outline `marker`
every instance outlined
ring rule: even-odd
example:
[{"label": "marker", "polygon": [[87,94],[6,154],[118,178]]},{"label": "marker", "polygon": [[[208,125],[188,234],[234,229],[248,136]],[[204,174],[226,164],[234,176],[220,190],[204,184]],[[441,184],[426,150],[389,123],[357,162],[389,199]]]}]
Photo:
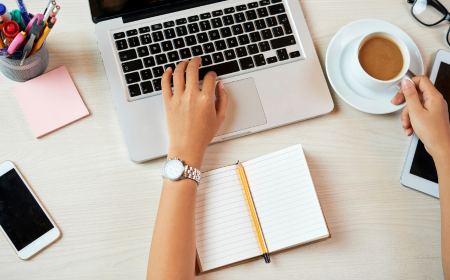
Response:
[{"label": "marker", "polygon": [[52,1],[49,5],[44,15],[44,20],[46,23],[48,19],[51,12],[52,12],[56,5],[56,2],[54,1]]},{"label": "marker", "polygon": [[21,31],[14,39],[8,48],[8,53],[10,54],[14,54],[20,47],[22,43],[25,39],[27,36],[27,34],[23,31]]},{"label": "marker", "polygon": [[38,14],[35,15],[37,16],[32,17],[31,21],[30,21],[25,30],[26,33],[29,34],[29,32],[35,20],[36,22],[37,20],[37,24],[40,25],[40,24],[43,20],[44,16],[43,15],[38,13]]},{"label": "marker", "polygon": [[11,16],[9,12],[5,6],[6,5],[0,4],[0,16],[2,16],[4,18],[5,22],[9,21],[11,20]]},{"label": "marker", "polygon": [[[0,16],[0,34],[3,32],[1,32],[4,22],[4,21],[3,17]],[[3,40],[0,36],[0,49],[6,48],[5,47],[3,41]]]},{"label": "marker", "polygon": [[3,24],[3,28],[2,29],[5,36],[5,37],[9,38],[13,38],[19,33],[20,29],[18,24],[14,21],[7,21],[7,22]]},{"label": "marker", "polygon": [[22,50],[17,50],[15,53],[11,54],[8,53],[6,48],[2,48],[4,49],[0,49],[0,57],[6,57],[10,56],[17,57],[21,57],[22,55]]},{"label": "marker", "polygon": [[19,25],[20,31],[21,31],[25,30],[26,26],[23,21],[22,19],[22,15],[20,11],[16,9],[11,12],[11,17],[13,22],[14,21]]},{"label": "marker", "polygon": [[23,0],[16,0],[16,2],[18,6],[22,16],[25,27],[30,22],[30,18],[28,12],[24,3],[23,4]]},{"label": "marker", "polygon": [[52,29],[57,19],[53,17],[48,24],[48,25],[44,30],[41,36],[33,48],[29,56],[30,57],[34,55],[41,47],[43,43]]}]

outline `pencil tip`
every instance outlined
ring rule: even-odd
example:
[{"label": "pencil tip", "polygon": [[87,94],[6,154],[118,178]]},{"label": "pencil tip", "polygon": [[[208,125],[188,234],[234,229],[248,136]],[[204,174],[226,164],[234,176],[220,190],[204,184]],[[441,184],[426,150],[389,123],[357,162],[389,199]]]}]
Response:
[{"label": "pencil tip", "polygon": [[266,263],[270,263],[271,261],[269,254],[270,253],[264,253],[263,256],[265,260]]}]

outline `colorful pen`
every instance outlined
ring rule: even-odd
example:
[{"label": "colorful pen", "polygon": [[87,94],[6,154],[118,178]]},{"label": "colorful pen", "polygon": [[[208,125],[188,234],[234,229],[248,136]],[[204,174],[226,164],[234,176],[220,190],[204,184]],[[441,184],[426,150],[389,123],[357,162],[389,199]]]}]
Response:
[{"label": "colorful pen", "polygon": [[8,48],[8,52],[9,54],[13,54],[18,50],[22,43],[25,39],[27,36],[27,34],[23,31],[21,31],[14,39]]},{"label": "colorful pen", "polygon": [[3,43],[3,38],[1,38],[2,36],[2,31],[1,31],[3,27],[4,20],[3,17],[0,16],[0,49],[6,48],[5,47]]},{"label": "colorful pen", "polygon": [[23,20],[25,26],[27,26],[30,21],[29,15],[25,5],[23,1],[24,0],[16,0],[16,2],[18,6],[22,16]]},{"label": "colorful pen", "polygon": [[19,33],[20,29],[18,24],[14,21],[7,21],[7,22],[3,24],[3,28],[2,29],[5,36],[5,37],[9,38],[13,38]]},{"label": "colorful pen", "polygon": [[47,26],[44,30],[41,36],[33,48],[29,56],[30,57],[34,55],[41,47],[43,43],[52,29],[57,19],[53,17],[50,21]]},{"label": "colorful pen", "polygon": [[11,20],[11,16],[5,5],[4,5],[0,3],[0,16],[4,18],[5,22],[9,21]]},{"label": "colorful pen", "polygon": [[21,31],[25,30],[26,26],[23,21],[22,19],[22,15],[20,11],[16,9],[11,12],[11,17],[13,22],[14,21],[19,25],[20,31]]},{"label": "colorful pen", "polygon": [[4,49],[0,49],[0,57],[6,57],[11,56],[18,57],[22,56],[22,50],[18,50],[14,53],[12,55],[8,53],[6,48],[2,48]]},{"label": "colorful pen", "polygon": [[44,15],[44,20],[46,23],[48,19],[51,12],[52,12],[56,5],[56,2],[54,1],[52,1],[49,5]]}]

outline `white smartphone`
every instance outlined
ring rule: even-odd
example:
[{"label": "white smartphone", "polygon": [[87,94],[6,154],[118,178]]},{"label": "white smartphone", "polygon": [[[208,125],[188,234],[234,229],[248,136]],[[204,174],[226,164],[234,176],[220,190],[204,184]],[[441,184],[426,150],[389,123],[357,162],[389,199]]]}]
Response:
[{"label": "white smartphone", "polygon": [[0,227],[2,232],[20,259],[26,260],[30,258],[46,247],[56,241],[61,235],[60,231],[45,209],[31,189],[22,175],[12,162],[6,161],[0,164]]},{"label": "white smartphone", "polygon": [[[400,181],[402,185],[406,186],[430,195],[439,198],[438,177],[436,168],[432,157],[429,155],[420,139],[414,134],[412,138]],[[449,105],[450,103],[450,52],[442,50],[439,50],[436,55],[430,76],[430,80],[441,93]]]}]

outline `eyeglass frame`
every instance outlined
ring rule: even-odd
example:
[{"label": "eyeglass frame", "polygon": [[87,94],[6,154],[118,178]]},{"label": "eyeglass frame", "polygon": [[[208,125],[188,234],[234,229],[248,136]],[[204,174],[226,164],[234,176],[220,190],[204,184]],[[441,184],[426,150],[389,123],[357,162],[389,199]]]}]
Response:
[{"label": "eyeglass frame", "polygon": [[[416,17],[413,11],[414,6],[418,0],[407,0],[407,3],[412,4],[411,11],[411,15],[420,23],[428,27],[436,26],[437,25],[446,20],[450,22],[450,14],[448,10],[437,0],[430,0],[431,2],[435,4],[447,14],[442,14],[444,15],[442,19],[437,22],[433,24],[428,24],[424,23]],[[446,38],[448,44],[450,47],[450,38],[449,40],[450,34],[450,29],[449,27]],[[436,6],[433,7],[437,8]]]}]

